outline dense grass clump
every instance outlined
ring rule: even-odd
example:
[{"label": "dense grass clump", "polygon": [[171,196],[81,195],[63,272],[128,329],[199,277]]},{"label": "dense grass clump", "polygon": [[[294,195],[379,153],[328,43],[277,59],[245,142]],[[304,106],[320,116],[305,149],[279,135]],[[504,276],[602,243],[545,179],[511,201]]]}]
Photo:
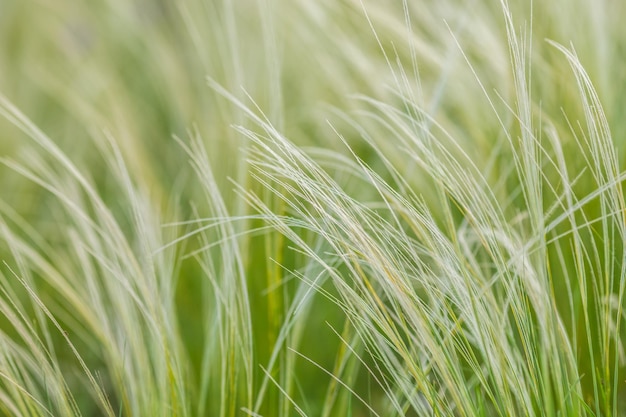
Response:
[{"label": "dense grass clump", "polygon": [[502,1],[256,0],[112,0],[91,2],[6,0],[0,3],[0,373],[0,415],[23,416],[626,416],[626,211],[623,162],[626,155],[626,26],[626,3],[608,0]]}]

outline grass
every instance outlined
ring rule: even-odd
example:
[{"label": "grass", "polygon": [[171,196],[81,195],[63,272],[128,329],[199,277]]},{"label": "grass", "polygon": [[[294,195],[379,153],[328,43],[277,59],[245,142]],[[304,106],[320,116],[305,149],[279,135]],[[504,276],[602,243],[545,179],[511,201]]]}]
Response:
[{"label": "grass", "polygon": [[505,1],[344,1],[229,0],[49,2],[6,0],[0,4],[0,172],[0,414],[10,416],[595,416],[626,416],[625,290],[626,286],[623,113],[626,47],[621,2],[581,0],[543,2]]}]

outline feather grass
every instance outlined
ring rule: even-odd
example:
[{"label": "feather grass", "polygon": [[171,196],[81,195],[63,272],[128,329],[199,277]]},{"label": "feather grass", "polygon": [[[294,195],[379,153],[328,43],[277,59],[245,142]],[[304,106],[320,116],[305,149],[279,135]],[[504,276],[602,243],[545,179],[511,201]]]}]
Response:
[{"label": "feather grass", "polygon": [[7,1],[0,17],[0,91],[2,159],[0,314],[0,414],[22,416],[368,415],[377,416],[626,416],[625,288],[626,282],[623,151],[621,119],[624,47],[619,2],[578,0],[545,4],[501,0],[486,2],[267,1],[99,2],[77,8],[63,0],[52,5]]}]

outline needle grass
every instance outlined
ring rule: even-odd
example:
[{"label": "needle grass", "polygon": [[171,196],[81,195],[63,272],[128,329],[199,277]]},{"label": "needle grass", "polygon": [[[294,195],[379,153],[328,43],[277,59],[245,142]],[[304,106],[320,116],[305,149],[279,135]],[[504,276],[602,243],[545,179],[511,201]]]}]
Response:
[{"label": "needle grass", "polygon": [[624,30],[618,18],[625,8],[618,2],[427,1],[185,1],[177,3],[115,0],[75,6],[63,0],[52,5],[7,1],[0,17],[0,109],[3,137],[0,212],[0,414],[15,416],[464,416],[626,416],[625,290],[626,282],[623,147]]}]

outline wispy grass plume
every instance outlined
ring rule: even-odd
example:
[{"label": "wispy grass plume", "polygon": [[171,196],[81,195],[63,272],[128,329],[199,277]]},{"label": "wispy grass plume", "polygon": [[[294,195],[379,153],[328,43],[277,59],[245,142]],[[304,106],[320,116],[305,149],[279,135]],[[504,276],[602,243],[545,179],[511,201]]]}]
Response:
[{"label": "wispy grass plume", "polygon": [[625,290],[626,286],[623,148],[624,28],[618,18],[626,11],[620,2],[576,0],[572,2],[472,1],[285,1],[281,0],[152,2],[100,1],[78,7],[64,0],[51,5],[11,1],[0,7],[0,123],[2,162],[0,173],[0,414],[20,416],[466,416],[626,416]]}]

